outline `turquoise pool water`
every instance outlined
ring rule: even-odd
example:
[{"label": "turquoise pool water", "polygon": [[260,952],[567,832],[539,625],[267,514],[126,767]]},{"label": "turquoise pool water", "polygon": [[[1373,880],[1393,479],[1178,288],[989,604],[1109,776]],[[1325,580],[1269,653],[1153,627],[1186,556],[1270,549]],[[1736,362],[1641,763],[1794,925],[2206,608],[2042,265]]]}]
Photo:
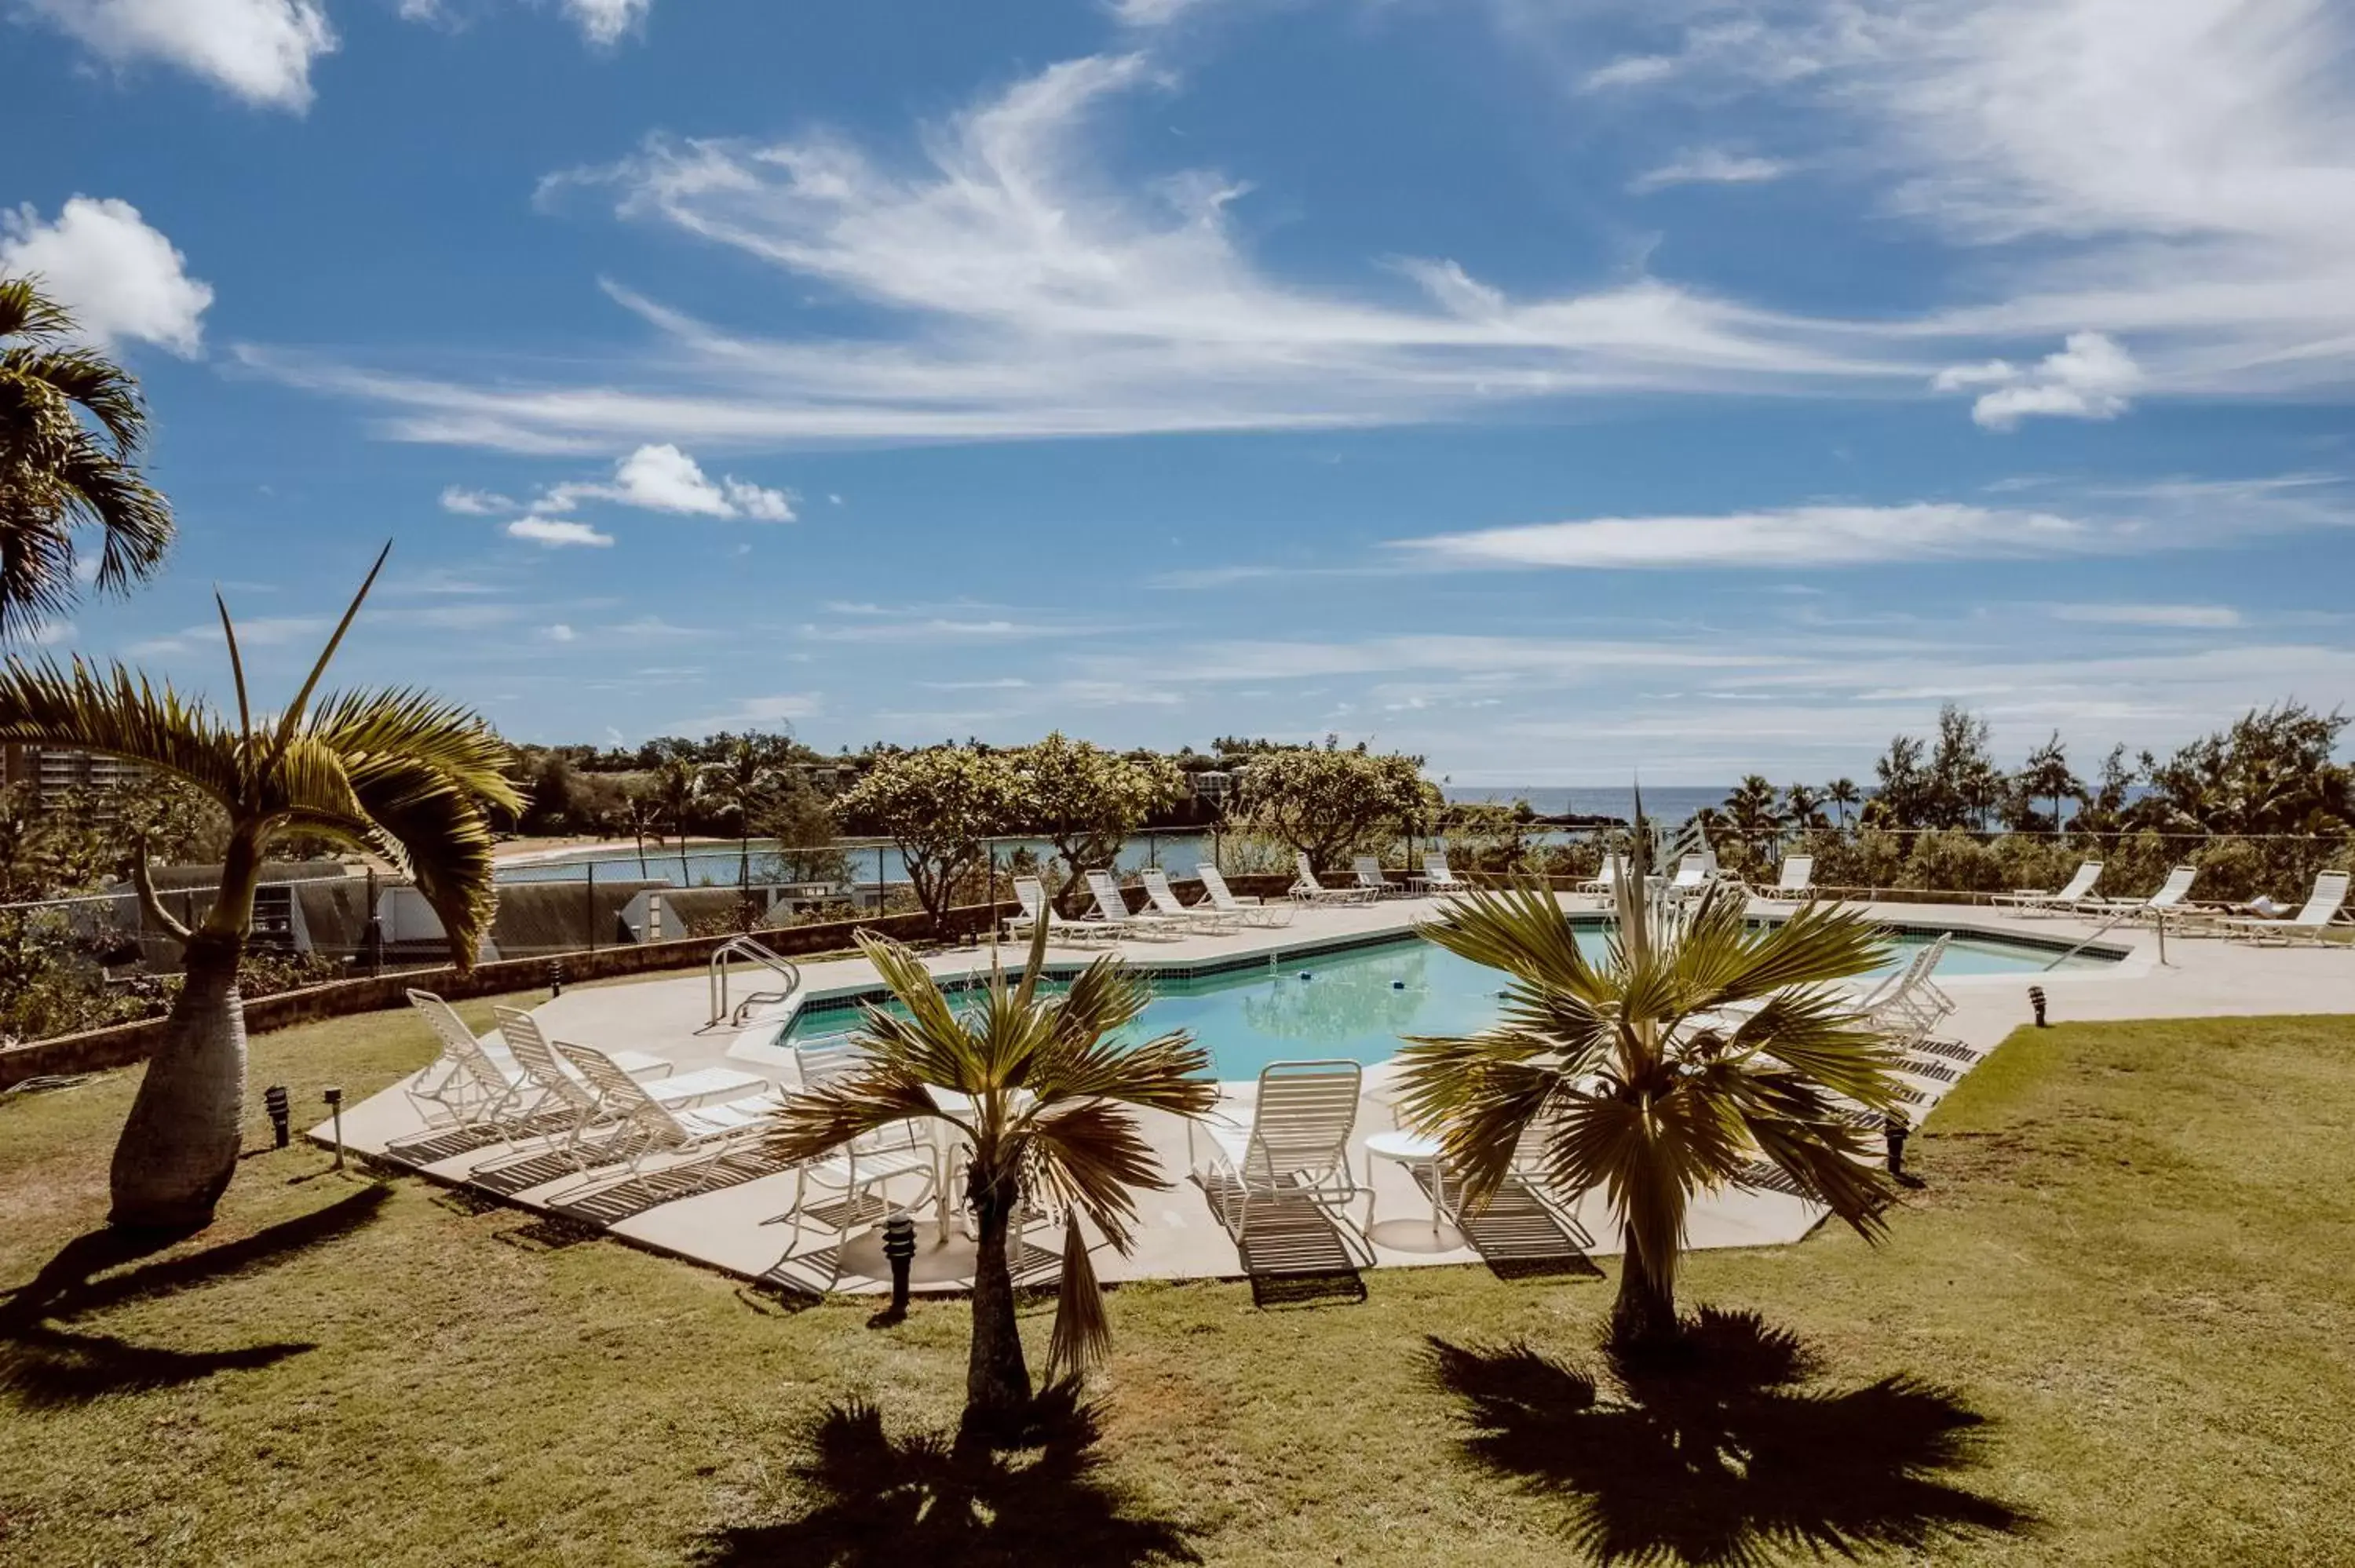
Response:
[{"label": "turquoise pool water", "polygon": [[[1268,968],[1193,979],[1157,978],[1153,1000],[1137,1026],[1147,1036],[1183,1027],[1211,1053],[1216,1075],[1224,1080],[1252,1078],[1270,1061],[1344,1057],[1372,1065],[1396,1054],[1401,1035],[1468,1033],[1494,1021],[1502,976],[1411,936],[1394,942],[1311,957],[1295,957]],[[1957,937],[1938,969],[1939,977],[2041,972],[2057,954],[2053,950],[1984,938]],[[858,1012],[837,1009],[798,1018],[784,1042],[856,1028]],[[1600,959],[1606,938],[1600,927],[1580,927],[1581,948]],[[1931,937],[1902,936],[1892,969],[1902,966]],[[2111,960],[2081,955],[2064,968],[2093,968]]]}]

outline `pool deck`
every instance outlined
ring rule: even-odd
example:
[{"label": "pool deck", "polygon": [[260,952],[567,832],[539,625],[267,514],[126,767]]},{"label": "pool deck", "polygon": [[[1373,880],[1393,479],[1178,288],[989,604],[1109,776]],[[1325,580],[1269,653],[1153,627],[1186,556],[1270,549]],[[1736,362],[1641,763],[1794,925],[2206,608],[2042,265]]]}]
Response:
[{"label": "pool deck", "polygon": [[[2053,1021],[2355,1012],[2355,949],[2267,948],[2169,934],[2163,964],[2156,932],[2122,925],[2101,938],[2117,962],[2047,973],[1939,977],[1957,1008],[1934,1033],[1984,1054],[2030,1019],[2027,984],[2043,987]],[[758,1074],[787,1087],[796,1081],[789,1054],[765,1044],[802,1001],[873,990],[878,979],[862,959],[802,965],[803,985],[793,1005],[766,1009],[741,1028],[708,1024],[707,978],[702,972],[572,990],[533,1011],[553,1039],[663,1055],[683,1071],[719,1065]],[[805,1228],[786,1259],[796,1178],[783,1171],[647,1207],[610,1223],[611,1234],[731,1273],[812,1288],[824,1286],[839,1245],[838,1291],[885,1289],[876,1238],[865,1229]],[[1142,1128],[1176,1186],[1139,1194],[1140,1233],[1129,1256],[1097,1244],[1093,1265],[1103,1279],[1233,1277],[1244,1273],[1236,1246],[1190,1180],[1187,1123],[1167,1114],[1139,1112]],[[1144,969],[1198,972],[1282,963],[1303,953],[1399,936],[1437,906],[1429,899],[1396,899],[1373,906],[1304,908],[1287,927],[1123,944],[1112,950]],[[1344,1230],[1365,1266],[1410,1266],[1480,1262],[1468,1245],[1433,1246],[1430,1200],[1403,1166],[1374,1160],[1369,1196],[1351,1205]],[[1776,1192],[1722,1192],[1699,1201],[1690,1216],[1690,1245],[1703,1249],[1797,1242],[1825,1218],[1820,1207]],[[1955,906],[1881,903],[1866,906],[1892,926],[2056,942],[2055,952],[2095,931],[2094,922]],[[403,1084],[346,1109],[343,1137],[353,1150],[383,1158],[386,1146],[425,1127]],[[940,1240],[928,1205],[921,1208],[918,1288],[955,1289],[965,1284],[969,1246],[957,1235]],[[1353,1169],[1366,1180],[1365,1138],[1393,1127],[1386,1098],[1391,1069],[1369,1066],[1351,1153]],[[500,1196],[524,1208],[557,1210],[591,1189],[590,1180],[570,1175]],[[935,953],[926,966],[943,980],[986,977],[991,959],[986,947]],[[431,1178],[462,1185],[479,1166],[517,1153],[501,1145],[421,1167]],[[1618,1235],[1594,1193],[1573,1210],[1597,1255],[1618,1251]],[[1916,1122],[1952,1085],[1920,1076]],[[1050,965],[1078,969],[1094,953],[1068,947],[1050,948]],[[1249,1085],[1221,1086],[1247,1121]],[[1030,1241],[1051,1248],[1060,1238],[1039,1228]],[[1564,895],[1567,910],[1593,909],[1593,901]]]}]

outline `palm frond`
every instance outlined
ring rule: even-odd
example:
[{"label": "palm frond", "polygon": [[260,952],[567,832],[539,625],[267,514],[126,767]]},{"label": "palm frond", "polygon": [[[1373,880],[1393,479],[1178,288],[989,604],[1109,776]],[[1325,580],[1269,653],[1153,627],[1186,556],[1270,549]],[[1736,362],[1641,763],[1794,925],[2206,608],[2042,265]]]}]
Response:
[{"label": "palm frond", "polygon": [[76,658],[67,668],[48,658],[31,661],[12,655],[0,669],[0,741],[67,746],[137,761],[179,779],[234,810],[245,796],[250,770],[244,747],[208,704],[181,697],[168,683],[159,688],[119,662],[101,667]]},{"label": "palm frond", "polygon": [[1219,1094],[1216,1083],[1205,1076],[1210,1066],[1209,1054],[1186,1031],[1172,1031],[1141,1043],[1128,1044],[1116,1039],[1071,1035],[1059,1027],[1052,1044],[1035,1064],[1027,1086],[1044,1099],[1099,1097],[1187,1116],[1203,1115],[1215,1105]]},{"label": "palm frond", "polygon": [[923,1084],[890,1065],[872,1064],[790,1096],[773,1119],[773,1131],[763,1140],[767,1150],[780,1159],[796,1162],[820,1158],[869,1133],[902,1121],[940,1116],[940,1107]]},{"label": "palm frond", "polygon": [[[479,793],[437,768],[397,755],[357,758],[343,768],[358,820],[368,825],[377,843],[406,871],[443,925],[454,962],[463,969],[471,966],[481,938],[495,914],[495,833]],[[312,749],[326,749],[308,736],[296,736],[282,761],[282,770]]]},{"label": "palm frond", "polygon": [[1105,1100],[1082,1100],[1043,1108],[1026,1120],[1027,1145],[1034,1182],[1051,1202],[1077,1205],[1124,1255],[1131,1248],[1135,1209],[1131,1188],[1164,1190],[1171,1184],[1161,1173],[1156,1156],[1139,1130],[1135,1116],[1120,1105]]},{"label": "palm frond", "polygon": [[[19,344],[0,352],[0,374],[37,384],[88,411],[106,432],[116,461],[128,461],[137,456],[145,436],[145,412],[135,378],[97,351],[84,346]],[[0,321],[0,335],[6,335],[5,321]]]},{"label": "palm frond", "polygon": [[1439,917],[1418,924],[1418,933],[1445,949],[1476,963],[1562,990],[1579,991],[1592,983],[1592,969],[1576,944],[1575,933],[1550,891],[1534,884],[1519,883],[1508,890],[1480,889],[1449,898]]},{"label": "palm frond", "polygon": [[398,758],[429,766],[485,801],[516,812],[525,804],[510,775],[515,764],[514,751],[474,710],[414,688],[351,691],[320,698],[304,723],[303,731],[348,758]]}]

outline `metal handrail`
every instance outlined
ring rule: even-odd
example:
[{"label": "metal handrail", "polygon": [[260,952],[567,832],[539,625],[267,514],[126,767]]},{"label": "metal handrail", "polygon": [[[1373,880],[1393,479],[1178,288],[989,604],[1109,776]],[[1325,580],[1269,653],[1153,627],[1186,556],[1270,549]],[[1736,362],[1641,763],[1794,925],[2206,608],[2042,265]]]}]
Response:
[{"label": "metal handrail", "polygon": [[[708,990],[710,1010],[708,1023],[717,1024],[724,1021],[732,1025],[742,1025],[746,1014],[758,1006],[785,1001],[799,989],[802,978],[799,967],[747,935],[737,935],[715,948],[708,965]],[[740,1001],[731,1012],[729,1005],[729,960],[741,958],[761,965],[785,980],[784,990],[755,991]]]}]

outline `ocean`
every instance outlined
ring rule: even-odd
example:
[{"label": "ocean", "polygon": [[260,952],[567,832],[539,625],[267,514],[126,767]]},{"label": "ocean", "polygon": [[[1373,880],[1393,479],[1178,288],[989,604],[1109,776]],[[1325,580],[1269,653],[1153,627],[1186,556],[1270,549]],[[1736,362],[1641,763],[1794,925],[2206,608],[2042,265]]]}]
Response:
[{"label": "ocean", "polygon": [[[1630,819],[1634,813],[1634,790],[1630,787],[1494,786],[1450,786],[1444,789],[1447,799],[1455,801],[1492,801],[1508,804],[1525,798],[1539,813],[1551,815],[1576,813]],[[1660,786],[1643,789],[1645,811],[1656,820],[1680,825],[1702,807],[1721,805],[1732,787]]]}]

